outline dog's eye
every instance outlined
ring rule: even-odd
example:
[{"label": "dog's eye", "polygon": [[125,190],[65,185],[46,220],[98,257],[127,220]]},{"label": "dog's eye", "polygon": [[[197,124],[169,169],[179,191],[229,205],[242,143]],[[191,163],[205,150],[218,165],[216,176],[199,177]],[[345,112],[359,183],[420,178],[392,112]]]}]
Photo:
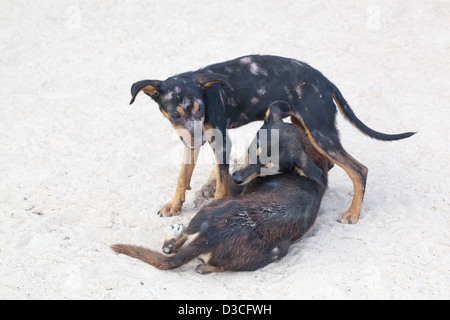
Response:
[{"label": "dog's eye", "polygon": [[182,116],[177,112],[171,114],[171,118],[176,119],[178,119]]}]

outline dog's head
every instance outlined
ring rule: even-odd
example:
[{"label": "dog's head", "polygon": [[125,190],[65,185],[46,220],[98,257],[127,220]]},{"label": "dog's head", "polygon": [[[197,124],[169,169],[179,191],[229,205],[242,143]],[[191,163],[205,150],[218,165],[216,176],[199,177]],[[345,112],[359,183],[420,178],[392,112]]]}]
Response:
[{"label": "dog's head", "polygon": [[198,74],[186,73],[169,78],[165,81],[153,80],[144,80],[134,83],[131,88],[131,92],[132,98],[129,104],[133,103],[138,93],[142,91],[158,103],[161,112],[166,117],[177,132],[184,144],[191,149],[202,146],[205,142],[204,134],[205,129],[205,113],[204,90],[216,83],[220,83],[229,87],[227,77],[221,74],[211,73]]},{"label": "dog's head", "polygon": [[255,138],[247,151],[245,164],[233,173],[233,178],[236,183],[240,184],[247,183],[259,176],[265,176],[280,173],[297,172],[314,180],[319,184],[324,185],[323,171],[311,161],[305,152],[302,142],[302,136],[298,129],[291,124],[283,122],[283,118],[291,114],[292,109],[289,103],[282,101],[276,101],[270,105],[263,125],[259,130]]}]

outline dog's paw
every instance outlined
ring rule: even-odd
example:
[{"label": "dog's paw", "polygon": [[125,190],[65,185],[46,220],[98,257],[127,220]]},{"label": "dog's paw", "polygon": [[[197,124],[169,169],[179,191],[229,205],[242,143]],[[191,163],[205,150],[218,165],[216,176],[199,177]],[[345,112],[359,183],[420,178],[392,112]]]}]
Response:
[{"label": "dog's paw", "polygon": [[347,211],[341,215],[341,218],[337,221],[343,224],[356,224],[359,220],[360,213],[358,212],[354,212],[350,210]]},{"label": "dog's paw", "polygon": [[162,249],[164,253],[169,254],[173,253],[180,248],[178,243],[177,245],[177,241],[181,236],[184,230],[184,228],[183,224],[172,224],[166,228],[164,236],[164,242],[163,247]]},{"label": "dog's paw", "polygon": [[158,211],[157,215],[158,215],[161,217],[170,217],[178,215],[182,214],[181,213],[182,201],[175,201],[173,200],[169,202]]}]

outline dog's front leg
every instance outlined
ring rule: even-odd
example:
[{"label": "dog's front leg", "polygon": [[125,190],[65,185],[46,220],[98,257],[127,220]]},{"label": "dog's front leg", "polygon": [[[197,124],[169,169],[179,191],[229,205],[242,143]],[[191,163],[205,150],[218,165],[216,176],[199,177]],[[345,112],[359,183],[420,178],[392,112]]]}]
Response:
[{"label": "dog's front leg", "polygon": [[218,178],[216,184],[216,186],[215,199],[219,199],[227,196],[228,194],[228,185],[229,165],[227,164],[218,164]]},{"label": "dog's front leg", "polygon": [[229,164],[230,153],[231,147],[231,143],[228,136],[225,132],[222,139],[216,139],[212,146],[215,153],[216,160],[217,164],[217,172],[216,189],[214,198],[219,199],[228,196]]},{"label": "dog's front leg", "polygon": [[190,190],[190,184],[191,178],[193,173],[200,149],[201,148],[197,148],[193,150],[186,147],[184,151],[183,161],[178,179],[177,187],[173,199],[170,201],[158,211],[158,215],[163,216],[171,216],[180,214],[182,205],[185,201],[185,194],[186,190]]}]

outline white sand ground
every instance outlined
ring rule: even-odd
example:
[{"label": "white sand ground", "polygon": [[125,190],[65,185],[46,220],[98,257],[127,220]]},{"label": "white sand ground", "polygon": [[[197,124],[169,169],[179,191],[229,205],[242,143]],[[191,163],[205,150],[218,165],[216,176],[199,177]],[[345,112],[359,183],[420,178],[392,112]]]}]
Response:
[{"label": "white sand ground", "polygon": [[[450,46],[450,1],[302,1],[173,1],[30,1],[2,0],[0,4],[0,299],[127,299],[295,299],[299,298],[352,299],[450,299],[450,198],[449,194]],[[194,214],[194,192],[189,192],[182,216],[162,219],[156,216],[159,207],[172,198],[181,160],[182,146],[168,122],[159,112],[156,104],[142,94],[131,108],[129,87],[135,81],[148,78],[163,79],[171,75],[252,53],[276,54],[306,61],[320,70],[339,87],[359,118],[373,128],[385,132],[420,131],[414,138],[392,143],[374,141],[362,134],[339,116],[338,123],[344,146],[353,156],[369,167],[368,185],[360,222],[355,225],[343,225],[335,222],[351,201],[353,187],[344,171],[336,167],[330,172],[330,183],[316,224],[306,238],[295,244],[283,260],[252,273],[225,273],[202,276],[194,273],[195,261],[174,271],[160,271],[139,261],[112,252],[108,245],[119,242],[134,243],[160,249],[164,227],[172,223],[188,223]],[[212,152],[206,147],[194,174],[193,188],[198,189],[208,176],[212,163]],[[234,137],[251,137],[260,124],[256,123],[233,132]]]}]

